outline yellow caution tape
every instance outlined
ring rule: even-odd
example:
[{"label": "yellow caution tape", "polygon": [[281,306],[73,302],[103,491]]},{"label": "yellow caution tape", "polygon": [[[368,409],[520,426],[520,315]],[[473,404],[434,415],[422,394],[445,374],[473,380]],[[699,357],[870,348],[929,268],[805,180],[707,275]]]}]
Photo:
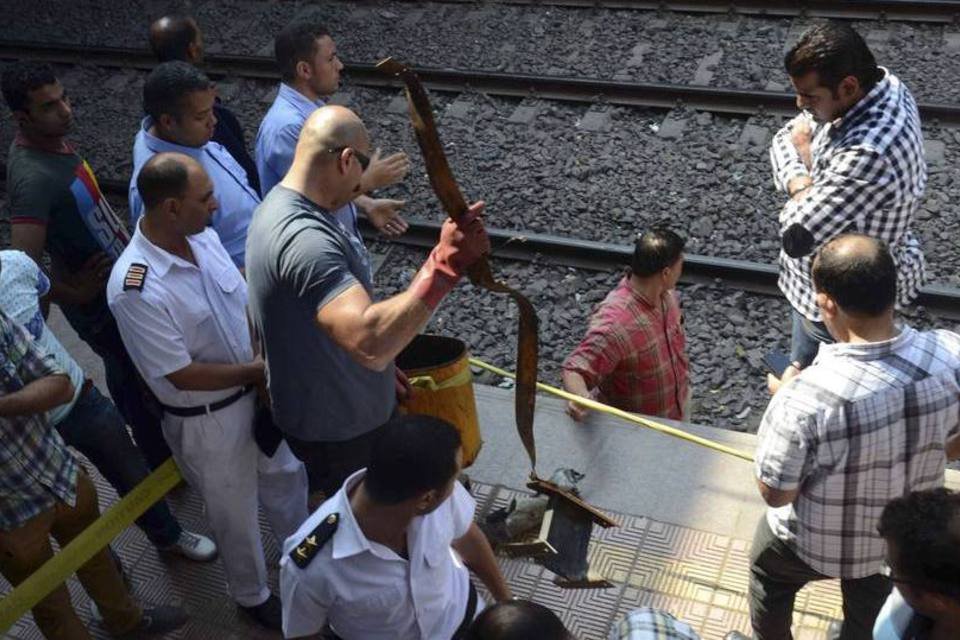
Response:
[{"label": "yellow caution tape", "polygon": [[0,601],[0,632],[6,632],[26,613],[61,584],[155,503],[181,481],[181,473],[171,457],[103,514],[64,548]]},{"label": "yellow caution tape", "polygon": [[433,391],[437,391],[460,386],[470,383],[473,377],[469,367],[465,367],[462,371],[438,384],[430,375],[409,377],[409,382],[411,386],[419,388],[427,388]]},{"label": "yellow caution tape", "polygon": [[[753,455],[714,441],[694,435],[677,428],[589,399],[543,383],[537,382],[538,389],[596,411],[617,417],[622,419],[674,437],[688,441],[711,449],[749,461],[753,461]],[[475,358],[469,358],[470,364],[507,378],[515,378],[515,374],[489,364]]]}]

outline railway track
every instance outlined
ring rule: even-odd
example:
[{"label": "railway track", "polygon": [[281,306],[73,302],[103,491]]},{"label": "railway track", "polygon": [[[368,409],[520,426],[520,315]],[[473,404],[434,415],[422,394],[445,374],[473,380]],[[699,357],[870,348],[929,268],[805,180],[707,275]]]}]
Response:
[{"label": "railway track", "polygon": [[[680,106],[716,113],[745,115],[764,114],[792,116],[797,112],[793,93],[722,88],[682,84],[624,82],[575,77],[517,74],[418,67],[416,71],[427,89],[442,92],[476,92],[505,97],[532,98],[650,108],[671,109]],[[151,53],[142,49],[103,47],[0,41],[0,59],[32,59],[61,64],[90,64],[104,67],[149,70],[157,64]],[[233,76],[279,80],[273,59],[267,57],[228,55],[209,55],[205,62],[205,70],[213,76]],[[349,62],[345,64],[351,83],[363,86],[400,88],[402,83],[377,71],[372,64]],[[953,127],[960,126],[960,104],[921,102],[919,106],[921,117],[926,121]]]},{"label": "railway track", "polygon": [[[546,234],[535,234],[495,228],[487,228],[495,256],[520,261],[540,260],[555,265],[592,270],[607,270],[621,268],[628,264],[633,250],[631,246],[569,238]],[[781,296],[777,285],[778,269],[775,265],[758,262],[692,254],[686,254],[682,281],[689,283],[706,283],[721,281],[733,288],[764,295]],[[960,321],[960,289],[938,285],[928,285],[922,290],[917,302],[932,313],[945,319]],[[411,247],[430,248],[435,244],[440,230],[441,222],[411,218],[407,220],[411,228],[401,237],[387,241],[392,243]],[[116,179],[99,180],[102,193],[118,197],[127,197],[128,182]],[[383,239],[365,220],[361,219],[361,231],[367,240]],[[7,168],[0,164],[0,178],[5,177]]]},{"label": "railway track", "polygon": [[493,1],[463,0],[438,0],[445,3],[478,5],[487,4],[501,4],[643,10],[735,15],[826,18],[862,20],[884,20],[910,22],[954,23],[960,21],[960,3],[955,0],[719,0],[497,0]]}]

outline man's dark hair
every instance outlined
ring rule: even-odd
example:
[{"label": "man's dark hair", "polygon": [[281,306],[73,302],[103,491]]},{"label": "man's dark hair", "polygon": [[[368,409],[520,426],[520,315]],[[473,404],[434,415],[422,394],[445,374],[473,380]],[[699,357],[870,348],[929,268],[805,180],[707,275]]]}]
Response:
[{"label": "man's dark hair", "polygon": [[441,419],[424,415],[407,415],[394,418],[389,421],[374,445],[369,465],[364,480],[364,485],[371,499],[380,504],[394,505],[429,491],[443,489],[457,472],[456,454],[461,444],[459,432],[449,423]]},{"label": "man's dark hair", "polygon": [[466,640],[526,640],[534,638],[538,640],[573,640],[573,636],[567,631],[558,616],[545,606],[529,601],[518,600],[502,602],[486,609],[475,619],[466,636]]},{"label": "man's dark hair", "polygon": [[882,512],[877,529],[883,538],[895,545],[898,552],[897,564],[895,577],[927,590],[960,599],[960,494],[941,488],[914,492],[889,502]]},{"label": "man's dark hair", "polygon": [[306,21],[294,23],[284,28],[275,38],[275,57],[283,81],[290,82],[296,78],[296,66],[301,61],[310,62],[316,51],[316,40],[331,35],[325,26],[317,22]]},{"label": "man's dark hair", "polygon": [[56,76],[53,69],[49,64],[27,61],[11,63],[4,68],[0,82],[4,99],[11,111],[29,111],[29,92],[57,82]]},{"label": "man's dark hair", "polygon": [[161,153],[150,158],[141,169],[136,180],[137,188],[146,210],[150,210],[168,198],[182,198],[187,189],[189,181],[188,169],[185,163],[173,154],[167,153]]},{"label": "man's dark hair", "polygon": [[833,239],[823,246],[813,263],[812,276],[815,290],[829,295],[845,313],[862,317],[876,317],[888,311],[895,304],[897,291],[897,269],[887,246],[881,240],[860,234],[844,234]]},{"label": "man's dark hair", "polygon": [[164,114],[171,115],[178,120],[182,117],[183,100],[192,92],[209,90],[214,85],[207,76],[190,64],[180,61],[171,61],[160,64],[150,73],[145,82],[143,90],[143,110],[156,121]]},{"label": "man's dark hair", "polygon": [[[160,63],[174,60],[189,61],[189,47],[197,38],[199,30],[193,18],[185,15],[172,15],[162,17],[151,26],[149,39],[151,48]],[[157,22],[164,21],[163,28],[156,28]]]},{"label": "man's dark hair", "polygon": [[643,233],[637,238],[631,263],[631,269],[634,275],[641,277],[651,276],[672,265],[679,259],[684,250],[685,240],[674,232],[664,227],[656,227]]},{"label": "man's dark hair", "polygon": [[863,38],[847,24],[839,22],[828,22],[813,27],[805,32],[798,41],[785,55],[784,62],[787,73],[792,77],[801,77],[812,71],[817,72],[820,85],[830,89],[834,96],[841,81],[849,75],[857,78],[862,89],[867,92],[882,78],[883,72],[877,65],[873,55]]}]

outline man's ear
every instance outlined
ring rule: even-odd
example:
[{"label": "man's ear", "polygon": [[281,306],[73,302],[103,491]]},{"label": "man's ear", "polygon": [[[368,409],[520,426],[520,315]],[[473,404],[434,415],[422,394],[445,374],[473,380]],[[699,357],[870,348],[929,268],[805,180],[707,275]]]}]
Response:
[{"label": "man's ear", "polygon": [[300,60],[302,61],[298,61],[295,68],[297,77],[301,77],[305,79],[311,78],[313,74],[311,65],[306,61]]},{"label": "man's ear", "polygon": [[857,95],[861,89],[859,80],[855,76],[849,75],[842,80],[838,86],[838,93],[840,98],[848,100]]},{"label": "man's ear", "polygon": [[173,115],[169,114],[161,114],[157,122],[159,126],[166,130],[170,129],[176,124],[176,120]]},{"label": "man's ear", "polygon": [[180,200],[173,197],[169,197],[162,202],[160,209],[166,216],[173,218],[178,218],[182,208]]},{"label": "man's ear", "polygon": [[828,295],[822,292],[817,292],[815,298],[817,305],[825,316],[832,318],[836,316],[838,308],[834,300]]},{"label": "man's ear", "polygon": [[201,47],[196,41],[189,43],[187,51],[189,60],[192,64],[196,64],[200,62],[201,55]]},{"label": "man's ear", "polygon": [[12,112],[13,117],[16,122],[19,126],[28,125],[31,120],[30,116],[28,112],[24,110],[17,110]]}]

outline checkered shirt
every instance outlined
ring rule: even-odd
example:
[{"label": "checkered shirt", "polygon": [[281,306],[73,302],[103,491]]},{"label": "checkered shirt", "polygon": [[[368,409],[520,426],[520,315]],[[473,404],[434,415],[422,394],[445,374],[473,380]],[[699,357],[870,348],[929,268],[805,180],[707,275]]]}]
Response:
[{"label": "checkered shirt", "polygon": [[787,543],[808,566],[828,576],[855,579],[879,573],[885,546],[875,528],[883,507],[895,497],[944,485],[946,440],[960,432],[960,335],[941,330],[920,333],[906,326],[895,339],[879,343],[822,345],[814,363],[781,389],[770,402],[759,428],[755,467],[758,479],[771,488],[787,491],[801,489],[793,504],[767,511],[767,521],[776,536]]},{"label": "checkered shirt", "polygon": [[[781,249],[779,286],[794,308],[810,320],[821,321],[810,274],[813,254],[824,244],[837,235],[854,231],[885,240],[898,267],[898,304],[908,305],[918,294],[925,277],[925,261],[920,244],[910,227],[924,193],[927,175],[920,121],[916,104],[910,92],[895,76],[884,70],[885,77],[841,119],[817,126],[808,114],[799,115],[776,134],[770,147],[775,186],[786,193],[789,180],[803,176],[812,177],[813,185],[799,201],[790,200],[780,212]],[[815,132],[811,147],[812,169],[808,172],[790,139],[793,123],[806,118]]]},{"label": "checkered shirt", "polygon": [[[0,529],[11,530],[23,525],[31,518],[53,507],[57,501],[75,505],[78,465],[59,434],[47,420],[46,413],[37,415],[0,417]],[[9,394],[20,390],[30,382],[54,374],[66,375],[56,364],[53,356],[42,350],[25,330],[0,311],[0,394]]]},{"label": "checkered shirt", "polygon": [[588,388],[596,390],[599,399],[622,410],[681,420],[688,389],[688,365],[681,311],[675,292],[669,292],[656,307],[640,295],[631,285],[629,275],[594,309],[585,338],[564,362],[563,369],[581,374]]},{"label": "checkered shirt", "polygon": [[643,607],[629,612],[610,632],[608,640],[699,640],[697,633],[687,624],[678,620],[667,612],[647,607]]}]

